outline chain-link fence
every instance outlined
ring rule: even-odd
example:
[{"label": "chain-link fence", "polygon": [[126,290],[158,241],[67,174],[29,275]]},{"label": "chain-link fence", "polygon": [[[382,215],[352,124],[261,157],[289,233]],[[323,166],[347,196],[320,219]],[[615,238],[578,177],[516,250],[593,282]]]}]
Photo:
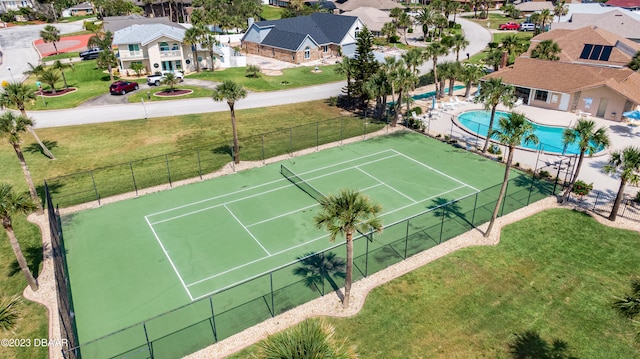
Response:
[{"label": "chain-link fence", "polygon": [[[178,358],[203,348],[313,299],[333,292],[344,285],[344,274],[339,263],[345,252],[344,241],[321,253],[313,253],[264,274],[251,278],[184,306],[102,337],[63,351],[66,358],[82,357],[89,358]],[[368,276],[427,249],[431,248],[490,220],[500,189],[500,184],[451,202],[443,203],[413,217],[387,225],[381,234],[366,233],[354,239],[354,281]],[[510,180],[499,215],[506,214],[553,194],[556,188],[553,183],[523,174]]]},{"label": "chain-link fence", "polygon": [[[211,144],[204,148],[199,148],[170,153],[72,174],[47,180],[49,191],[58,206],[63,207],[100,200],[104,198],[124,193],[133,192],[137,194],[139,190],[160,185],[169,185],[171,188],[176,181],[200,177],[220,169],[232,160],[232,145],[227,142]],[[332,119],[282,129],[239,139],[241,159],[245,161],[265,160],[282,154],[292,154],[302,149],[317,148],[321,145],[359,136],[366,137],[370,133],[381,129],[387,124],[370,118],[340,117]]]},{"label": "chain-link fence", "polygon": [[44,187],[51,240],[52,252],[58,307],[58,311],[60,322],[61,337],[64,351],[68,352],[67,358],[73,359],[77,358],[73,351],[68,350],[78,345],[76,328],[73,311],[73,303],[69,283],[66,259],[66,254],[62,232],[62,228],[58,211],[54,207],[46,182],[45,181]]},{"label": "chain-link fence", "polygon": [[[597,190],[593,190],[587,196],[578,196],[573,193],[570,194],[568,200],[573,204],[581,208],[588,210],[605,217],[609,217],[613,210],[616,197],[616,193],[608,193]],[[625,196],[621,201],[617,212],[617,216],[630,220],[640,222],[640,202],[638,202],[632,198]]]}]

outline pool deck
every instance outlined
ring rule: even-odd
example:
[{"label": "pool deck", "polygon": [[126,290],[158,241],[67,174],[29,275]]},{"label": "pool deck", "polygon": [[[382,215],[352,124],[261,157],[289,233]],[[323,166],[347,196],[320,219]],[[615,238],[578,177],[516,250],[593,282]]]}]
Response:
[{"label": "pool deck", "polygon": [[[640,127],[631,126],[626,123],[607,120],[595,117],[590,117],[600,126],[607,127],[611,145],[608,149],[591,158],[586,156],[580,172],[579,179],[589,183],[593,182],[594,189],[614,196],[617,192],[620,184],[618,176],[614,177],[603,173],[602,169],[609,159],[609,153],[613,150],[619,150],[631,145],[640,146]],[[454,110],[444,111],[435,111],[440,113],[440,118],[435,118],[428,123],[429,134],[433,135],[437,134],[448,135],[457,139],[462,139],[467,148],[482,147],[484,143],[484,138],[479,139],[475,136],[463,130],[455,124],[455,116],[460,113],[472,110],[483,110],[482,104],[472,104],[458,105]],[[523,105],[509,109],[501,105],[496,109],[507,112],[514,111],[523,112],[531,121],[544,125],[570,127],[580,118],[575,113],[544,109]],[[547,165],[546,170],[555,176],[557,171],[551,164],[563,158],[563,156],[555,154],[540,153],[536,151],[518,149],[514,155],[514,163],[519,162],[524,168],[539,169]],[[626,193],[630,196],[634,196],[640,188],[627,184]],[[415,105],[427,109],[431,107],[431,101],[417,100]],[[463,100],[464,88],[453,93]],[[420,89],[420,92],[426,92],[430,87]],[[503,155],[505,151],[503,146]]]}]

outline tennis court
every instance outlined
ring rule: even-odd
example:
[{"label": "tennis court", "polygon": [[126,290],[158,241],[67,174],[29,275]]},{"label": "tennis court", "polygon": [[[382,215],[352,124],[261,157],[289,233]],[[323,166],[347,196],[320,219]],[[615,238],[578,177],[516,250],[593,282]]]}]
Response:
[{"label": "tennis court", "polygon": [[[454,200],[471,197],[482,189],[500,182],[504,168],[494,162],[413,133],[399,133],[289,159],[282,162],[77,213],[63,218],[70,281],[80,344],[84,343],[214,294],[216,311],[223,311],[272,291],[274,278],[254,281],[230,293],[226,290],[252,278],[260,278],[273,269],[295,261],[310,253],[321,252],[332,246],[325,232],[314,227],[313,217],[320,207],[315,197],[335,192],[342,188],[358,189],[383,206],[382,223],[389,225]],[[167,336],[178,328],[191,325],[185,315],[175,315],[156,322],[154,327],[146,326],[141,339],[129,334],[103,342],[101,346],[116,347],[107,356],[119,355],[130,344],[135,347],[138,340]],[[277,278],[281,286],[291,285],[301,279],[290,273]],[[370,243],[373,248],[388,245],[383,238],[392,238],[392,233]],[[208,310],[209,304],[204,305],[191,310]],[[365,250],[356,246],[356,256]],[[438,223],[441,219],[436,216],[429,217]]]}]

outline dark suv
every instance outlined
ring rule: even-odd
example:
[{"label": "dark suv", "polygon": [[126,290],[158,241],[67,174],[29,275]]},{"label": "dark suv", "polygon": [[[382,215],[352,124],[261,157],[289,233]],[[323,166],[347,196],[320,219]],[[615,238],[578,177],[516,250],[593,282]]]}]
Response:
[{"label": "dark suv", "polygon": [[85,51],[79,53],[79,55],[82,59],[83,60],[87,60],[96,59],[100,56],[99,55],[102,50],[99,48],[92,48]]},{"label": "dark suv", "polygon": [[110,87],[110,92],[112,95],[115,94],[119,94],[124,95],[128,92],[133,91],[138,89],[139,87],[138,83],[134,82],[122,81],[118,81],[113,83],[112,83]]}]

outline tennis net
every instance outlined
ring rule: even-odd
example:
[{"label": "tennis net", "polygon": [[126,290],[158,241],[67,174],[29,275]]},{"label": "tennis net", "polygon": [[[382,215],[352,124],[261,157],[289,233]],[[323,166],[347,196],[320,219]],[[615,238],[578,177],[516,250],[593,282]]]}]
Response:
[{"label": "tennis net", "polygon": [[305,181],[285,166],[281,164],[281,169],[280,171],[282,175],[299,188],[305,192],[317,201],[321,202],[325,197],[321,192],[316,189],[310,184]]}]

